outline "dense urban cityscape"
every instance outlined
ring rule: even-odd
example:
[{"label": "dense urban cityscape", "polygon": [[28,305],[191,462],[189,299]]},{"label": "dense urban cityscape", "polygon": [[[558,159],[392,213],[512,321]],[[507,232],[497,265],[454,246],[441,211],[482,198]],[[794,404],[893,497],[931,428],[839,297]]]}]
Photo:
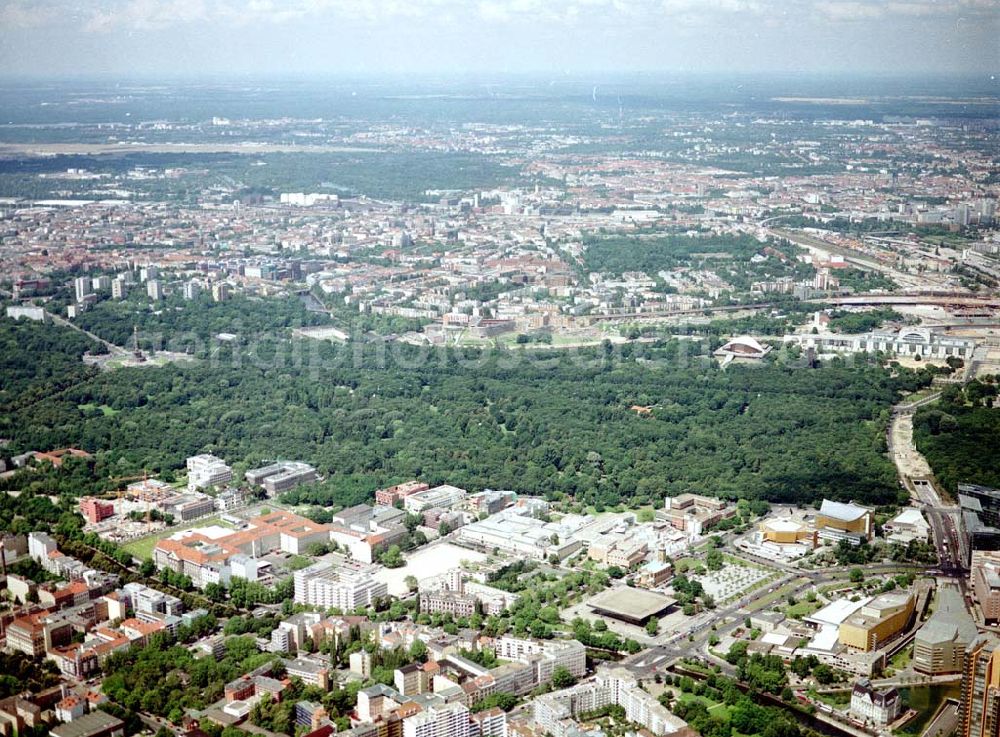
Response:
[{"label": "dense urban cityscape", "polygon": [[[957,73],[905,77],[720,73],[479,74],[471,64],[452,76],[256,77],[161,79],[0,79],[0,734],[11,737],[816,737],[1000,737],[1000,118],[995,76]],[[266,5],[267,28],[320,19],[337,4],[238,4],[174,4],[156,16],[151,1],[100,14],[72,7],[78,35],[133,23],[104,37],[110,47],[188,23],[229,23],[249,33]],[[62,26],[56,1],[29,19],[27,4],[1,1],[0,59]],[[403,13],[373,2],[349,22],[429,23],[422,3]],[[557,22],[530,2],[478,7],[484,28],[519,12]],[[962,3],[977,39],[1000,21],[995,3]],[[769,3],[693,4],[699,12],[778,16]],[[649,19],[644,2],[569,10]],[[951,10],[903,2],[914,24]],[[884,21],[892,3],[839,3]],[[681,27],[701,28],[686,12],[663,5]],[[927,44],[930,65],[948,56],[941,39]]]}]

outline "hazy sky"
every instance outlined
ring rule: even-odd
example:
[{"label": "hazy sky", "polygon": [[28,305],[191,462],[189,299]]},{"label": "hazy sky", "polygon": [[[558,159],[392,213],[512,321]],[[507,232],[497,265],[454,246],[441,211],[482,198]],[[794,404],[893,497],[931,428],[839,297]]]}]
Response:
[{"label": "hazy sky", "polygon": [[577,72],[642,70],[763,71],[968,72],[987,75],[1000,73],[1000,0],[589,0],[0,0],[0,74],[44,76],[79,75],[364,73],[441,71]]}]

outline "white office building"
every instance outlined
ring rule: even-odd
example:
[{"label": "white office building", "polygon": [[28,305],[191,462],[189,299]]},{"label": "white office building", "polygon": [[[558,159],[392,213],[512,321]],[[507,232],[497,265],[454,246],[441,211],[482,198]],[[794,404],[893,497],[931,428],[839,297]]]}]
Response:
[{"label": "white office building", "polygon": [[350,611],[359,606],[370,606],[379,598],[388,594],[386,583],[375,580],[371,566],[347,562],[340,564],[332,564],[328,562],[321,562],[294,572],[294,602],[325,608],[338,608],[344,611]]},{"label": "white office building", "polygon": [[432,705],[426,710],[403,720],[403,737],[470,737],[472,726],[469,709],[459,702]]},{"label": "white office building", "polygon": [[642,689],[633,675],[623,668],[601,671],[594,679],[570,688],[539,696],[533,703],[533,717],[539,733],[549,734],[555,737],[570,737],[579,733],[577,718],[582,714],[613,705],[621,706],[625,711],[626,720],[643,726],[658,737],[664,737],[678,732],[687,726],[685,722],[672,714],[653,697]]},{"label": "white office building", "polygon": [[211,454],[203,454],[187,458],[186,464],[188,475],[188,490],[193,491],[203,488],[222,484],[231,480],[233,476],[232,469],[225,462]]},{"label": "white office building", "polygon": [[874,332],[854,335],[829,333],[825,334],[791,335],[785,337],[785,342],[794,342],[806,348],[812,348],[821,353],[872,353],[879,352],[902,356],[941,359],[952,357],[971,360],[977,343],[975,339],[938,333],[926,328],[904,328],[895,333],[885,332]]},{"label": "white office building", "polygon": [[404,508],[411,513],[418,513],[429,508],[450,509],[457,506],[463,502],[467,492],[463,489],[449,485],[443,485],[407,496],[404,500]]},{"label": "white office building", "polygon": [[92,280],[88,277],[79,277],[74,280],[74,286],[75,298],[77,302],[83,302],[86,300],[87,296],[92,294]]}]

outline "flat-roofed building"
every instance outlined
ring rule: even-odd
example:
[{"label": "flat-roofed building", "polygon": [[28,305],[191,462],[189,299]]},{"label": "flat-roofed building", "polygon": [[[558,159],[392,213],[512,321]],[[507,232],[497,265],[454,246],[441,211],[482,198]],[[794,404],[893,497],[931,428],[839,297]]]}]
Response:
[{"label": "flat-roofed building", "polygon": [[673,575],[673,569],[671,564],[664,561],[654,560],[646,563],[640,567],[635,577],[635,582],[638,587],[649,589],[660,588],[666,585],[671,579]]},{"label": "flat-roofed building", "polygon": [[188,490],[192,491],[211,486],[215,486],[226,483],[232,479],[232,468],[221,459],[209,454],[203,454],[187,458],[186,463],[188,474]]},{"label": "flat-roofed building", "polygon": [[346,562],[338,565],[327,562],[321,562],[297,571],[293,574],[295,587],[294,602],[325,608],[339,608],[344,611],[349,611],[359,606],[372,606],[378,598],[387,596],[387,584],[374,578],[374,569],[369,565]]},{"label": "flat-roofed building", "polygon": [[394,506],[397,502],[402,500],[409,496],[430,489],[428,484],[414,480],[375,491],[375,500],[377,504],[384,506]]},{"label": "flat-roofed building", "polygon": [[920,510],[916,508],[906,508],[883,525],[883,532],[889,541],[906,544],[914,540],[924,542],[930,539],[931,529],[929,524]]},{"label": "flat-roofed building", "polygon": [[970,576],[975,599],[979,607],[986,624],[996,624],[1000,619],[1000,552],[994,551],[984,551],[974,556]]},{"label": "flat-roofed building", "polygon": [[675,528],[691,535],[700,535],[711,526],[726,518],[734,516],[737,512],[736,507],[721,499],[689,493],[685,493],[674,497],[666,497],[664,507],[658,514],[664,518]]},{"label": "flat-roofed building", "polygon": [[270,497],[304,484],[311,484],[318,480],[319,476],[313,466],[300,461],[282,461],[267,466],[247,471],[244,478],[252,485],[262,486]]},{"label": "flat-roofed building", "polygon": [[50,730],[51,737],[122,737],[125,732],[125,725],[123,721],[103,711],[98,709],[73,720],[73,721],[54,727]]},{"label": "flat-roofed building", "polygon": [[841,644],[866,652],[880,649],[886,643],[892,640],[906,628],[914,612],[915,600],[913,595],[907,592],[882,594],[871,600],[844,621],[839,630],[839,640]]},{"label": "flat-roofed building", "polygon": [[614,705],[624,708],[626,720],[640,725],[657,737],[663,737],[680,732],[688,726],[685,722],[671,713],[652,696],[644,691],[630,672],[621,668],[600,671],[593,679],[562,690],[539,696],[533,702],[533,720],[536,726],[536,733],[553,735],[551,737],[576,737],[583,733],[576,720],[582,715]]},{"label": "flat-roofed building", "polygon": [[789,517],[778,517],[764,520],[758,526],[760,542],[766,542],[784,545],[805,544],[815,548],[817,544],[817,532],[804,523],[794,520]]},{"label": "flat-roofed building", "polygon": [[966,538],[969,557],[973,563],[982,551],[1000,551],[1000,489],[973,484],[960,483],[958,487],[958,497],[962,515],[962,532]]},{"label": "flat-roofed building", "polygon": [[811,348],[824,353],[888,353],[900,356],[943,359],[954,357],[971,360],[977,343],[975,339],[938,332],[925,328],[905,327],[894,333],[882,331],[859,334],[836,334],[832,333],[789,336],[784,340],[797,342],[804,347]]},{"label": "flat-roofed building", "polygon": [[786,620],[786,616],[780,612],[772,611],[759,611],[750,615],[751,626],[766,634],[773,632]]},{"label": "flat-roofed building", "polygon": [[205,494],[197,493],[189,493],[176,496],[162,503],[164,513],[171,514],[175,519],[184,522],[208,515],[215,511],[215,499]]},{"label": "flat-roofed building", "polygon": [[[586,674],[586,649],[578,640],[536,640],[504,636],[494,642],[494,651],[498,658],[516,661],[532,666],[533,682],[535,686],[547,683],[551,678],[552,671],[562,666],[577,678]],[[504,690],[498,686],[497,690]]]},{"label": "flat-roofed building", "polygon": [[98,524],[104,520],[114,516],[115,512],[113,503],[90,497],[85,497],[80,500],[80,513],[92,524]]},{"label": "flat-roofed building", "polygon": [[933,676],[961,672],[965,649],[977,635],[976,625],[966,609],[963,595],[953,584],[941,581],[938,588],[938,600],[933,614],[915,634],[912,667],[917,672]]},{"label": "flat-roofed building", "polygon": [[312,658],[296,658],[283,660],[288,677],[298,677],[304,684],[317,686],[325,691],[330,689],[329,666]]},{"label": "flat-roofed building", "polygon": [[159,503],[176,495],[176,490],[169,484],[163,481],[156,479],[145,479],[141,481],[130,483],[126,488],[127,494],[140,502]]},{"label": "flat-roofed building", "polygon": [[664,614],[676,603],[674,599],[652,591],[625,586],[621,586],[601,593],[590,600],[587,605],[596,613],[638,626],[645,626],[650,619],[658,618]]},{"label": "flat-roofed building", "polygon": [[471,737],[472,724],[469,710],[465,705],[456,702],[443,704],[439,703],[432,704],[425,710],[403,719],[403,726],[402,737]]},{"label": "flat-roofed building", "polygon": [[409,513],[418,513],[431,508],[451,509],[459,505],[465,500],[466,490],[450,485],[442,485],[410,494],[403,499],[404,507]]},{"label": "flat-roofed building", "polygon": [[358,691],[356,711],[361,722],[373,722],[399,707],[405,700],[399,692],[391,687],[377,682],[372,686]]},{"label": "flat-roofed building", "polygon": [[565,518],[559,522],[547,522],[523,513],[525,509],[514,508],[505,510],[487,519],[461,527],[456,534],[466,543],[489,549],[496,548],[516,555],[538,560],[543,560],[555,556],[561,560],[579,551],[582,547],[582,542],[574,537],[572,529],[565,522]]}]

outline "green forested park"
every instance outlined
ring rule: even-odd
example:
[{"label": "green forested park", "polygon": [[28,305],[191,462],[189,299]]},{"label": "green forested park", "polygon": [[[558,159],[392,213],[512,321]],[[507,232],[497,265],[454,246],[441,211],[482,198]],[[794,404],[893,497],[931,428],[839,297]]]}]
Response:
[{"label": "green forested park", "polygon": [[1000,433],[1000,408],[995,407],[998,392],[997,377],[989,376],[969,383],[963,387],[952,385],[945,388],[939,402],[919,408],[914,418],[914,440],[918,449],[927,459],[940,483],[951,493],[956,492],[957,484],[965,482],[1000,487],[1000,455],[995,451]]},{"label": "green forested park", "polygon": [[83,379],[96,372],[82,364],[81,357],[87,351],[95,353],[104,352],[104,348],[85,336],[68,329],[45,327],[29,321],[20,322],[4,318],[0,332],[0,414],[6,413],[16,406],[26,406],[64,386]]},{"label": "green forested park", "polygon": [[114,344],[131,347],[134,329],[138,330],[140,348],[204,351],[218,333],[235,334],[237,341],[245,342],[262,334],[286,328],[329,323],[328,316],[320,312],[309,312],[298,299],[266,299],[235,295],[224,302],[214,302],[209,293],[202,293],[197,300],[186,301],[178,293],[152,307],[143,291],[136,291],[125,301],[104,300],[98,303],[92,309],[82,313],[75,322],[85,329]]},{"label": "green forested park", "polygon": [[712,235],[706,233],[699,238],[680,234],[651,234],[635,236],[591,236],[584,239],[586,249],[583,255],[583,266],[587,272],[605,272],[617,275],[630,271],[642,271],[654,279],[659,271],[694,266],[710,269],[740,291],[749,291],[753,282],[784,277],[807,278],[816,272],[810,264],[799,261],[794,257],[801,249],[790,243],[763,243],[752,236]]},{"label": "green forested park", "polygon": [[[12,439],[6,453],[73,445],[96,453],[95,474],[102,478],[180,468],[188,455],[211,451],[237,464],[256,464],[272,458],[298,458],[315,463],[326,481],[291,493],[290,501],[348,505],[367,498],[380,485],[417,477],[431,483],[451,483],[471,489],[504,488],[553,496],[564,494],[586,504],[649,503],[683,491],[806,503],[825,496],[868,503],[894,502],[898,493],[894,469],[884,455],[884,432],[889,409],[901,393],[929,383],[930,374],[839,363],[816,369],[772,365],[718,369],[707,356],[692,355],[676,341],[540,355],[494,350],[416,348],[411,346],[274,342],[236,360],[229,353],[184,366],[130,368],[81,376],[64,358],[80,350],[65,327],[34,325],[29,328],[63,337],[42,355],[12,355],[9,360],[49,366],[53,381],[68,385],[26,407],[16,405],[0,415],[0,436]],[[652,416],[642,416],[629,409],[634,405],[652,406]],[[5,340],[17,326],[6,319],[0,325]],[[111,408],[108,412],[88,411],[93,406]]]}]

